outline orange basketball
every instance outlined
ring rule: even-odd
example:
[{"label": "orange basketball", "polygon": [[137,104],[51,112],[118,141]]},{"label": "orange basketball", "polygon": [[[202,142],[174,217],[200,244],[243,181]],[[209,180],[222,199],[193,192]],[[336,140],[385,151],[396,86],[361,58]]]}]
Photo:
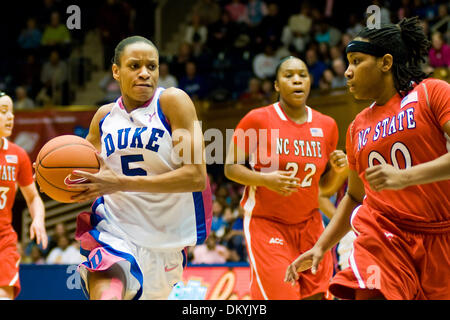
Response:
[{"label": "orange basketball", "polygon": [[76,179],[81,178],[72,174],[72,170],[80,170],[95,173],[99,171],[99,163],[96,154],[96,149],[90,142],[80,137],[73,135],[63,135],[52,139],[44,145],[37,156],[35,169],[36,179],[41,191],[45,193],[54,200],[65,203],[76,202],[70,198],[79,192],[68,189],[65,183],[66,178],[72,180],[72,183],[76,183]]}]

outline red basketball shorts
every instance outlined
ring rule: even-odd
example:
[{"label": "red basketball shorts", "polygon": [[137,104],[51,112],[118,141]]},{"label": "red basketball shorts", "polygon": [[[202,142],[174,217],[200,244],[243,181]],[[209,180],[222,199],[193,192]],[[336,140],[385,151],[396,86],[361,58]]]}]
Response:
[{"label": "red basketball shorts", "polygon": [[354,248],[349,260],[349,267],[336,274],[332,280],[329,289],[332,294],[339,298],[348,299],[355,299],[355,290],[362,289],[378,290],[387,299],[401,300],[426,299],[450,299],[450,223],[418,223],[394,222],[384,216],[379,212],[366,206],[360,206],[354,210],[351,221],[354,229],[358,236],[353,243]]},{"label": "red basketball shorts", "polygon": [[284,282],[285,274],[288,266],[302,253],[312,248],[324,229],[320,213],[316,212],[313,217],[303,223],[290,225],[276,222],[263,218],[246,215],[244,222],[244,228],[248,253],[250,261],[252,277],[251,286],[251,298],[257,300],[297,300],[306,298],[319,293],[326,293],[333,272],[332,257],[329,251],[319,266],[315,276],[309,271],[299,273],[299,279],[295,286]]},{"label": "red basketball shorts", "polygon": [[20,255],[17,250],[17,234],[13,231],[5,233],[0,234],[0,287],[14,287],[14,297],[17,297],[20,291],[19,270]]}]

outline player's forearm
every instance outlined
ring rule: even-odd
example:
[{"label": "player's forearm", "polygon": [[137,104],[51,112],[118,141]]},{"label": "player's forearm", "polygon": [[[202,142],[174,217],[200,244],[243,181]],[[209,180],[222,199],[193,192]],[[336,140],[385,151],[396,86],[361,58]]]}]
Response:
[{"label": "player's forearm", "polygon": [[27,205],[30,213],[31,218],[34,220],[36,219],[40,219],[44,220],[45,218],[45,208],[41,198],[37,195],[27,201]]},{"label": "player's forearm", "polygon": [[348,177],[348,167],[337,172],[332,168],[320,179],[319,187],[321,196],[329,197],[336,193]]},{"label": "player's forearm", "polygon": [[253,171],[243,165],[239,164],[225,164],[224,172],[226,177],[231,180],[240,184],[250,186],[260,186],[264,185],[264,178],[263,174],[259,172]]},{"label": "player's forearm", "polygon": [[425,184],[440,181],[446,180],[450,179],[450,152],[446,154],[431,161],[417,165],[407,169],[402,170],[403,183],[405,187],[416,185]]},{"label": "player's forearm", "polygon": [[185,165],[178,169],[161,174],[152,176],[123,176],[119,179],[123,185],[122,191],[160,193],[169,193],[192,192],[203,191],[206,187],[206,180],[207,178],[205,165]]},{"label": "player's forearm", "polygon": [[315,245],[317,247],[321,248],[325,252],[329,250],[340,241],[341,238],[345,235],[351,230],[350,217],[353,209],[361,203],[354,201],[347,193],[340,203],[337,209],[335,214]]}]

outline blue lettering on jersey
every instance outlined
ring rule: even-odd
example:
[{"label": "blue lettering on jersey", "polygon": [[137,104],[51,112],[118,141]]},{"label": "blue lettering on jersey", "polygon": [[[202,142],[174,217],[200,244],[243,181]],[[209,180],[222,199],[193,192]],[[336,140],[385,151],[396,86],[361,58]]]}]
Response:
[{"label": "blue lettering on jersey", "polygon": [[[121,149],[125,149],[128,145],[128,138],[131,128],[128,128],[124,129],[120,129],[118,132],[118,149],[123,150]],[[123,138],[123,133],[125,130],[125,134]]]},{"label": "blue lettering on jersey", "polygon": [[143,148],[143,145],[141,135],[143,132],[147,130],[147,127],[142,127],[144,128],[136,128],[136,129],[133,135],[132,141],[130,145],[131,148]]},{"label": "blue lettering on jersey", "polygon": [[159,148],[159,146],[158,144],[154,144],[157,142],[158,138],[162,138],[164,134],[164,131],[160,129],[154,128],[152,128],[152,131],[149,142],[148,143],[145,148],[152,151],[157,152]]},{"label": "blue lettering on jersey", "polygon": [[113,140],[112,135],[108,133],[105,137],[104,139],[104,143],[106,151],[107,157],[109,157],[115,150],[115,148]]},{"label": "blue lettering on jersey", "polygon": [[[131,140],[131,145],[130,142],[130,132],[132,128],[125,128],[117,130],[117,139],[116,144],[112,135],[109,133],[105,136],[103,140],[106,152],[106,156],[108,157],[115,152],[116,148],[120,150],[126,149],[127,147],[140,149],[144,148],[144,144],[142,140],[142,133],[146,131],[148,127],[143,127],[139,128],[135,128]],[[159,147],[158,140],[164,136],[165,131],[157,128],[152,128],[151,134],[149,139],[145,147],[147,149],[156,152],[158,152]]]}]

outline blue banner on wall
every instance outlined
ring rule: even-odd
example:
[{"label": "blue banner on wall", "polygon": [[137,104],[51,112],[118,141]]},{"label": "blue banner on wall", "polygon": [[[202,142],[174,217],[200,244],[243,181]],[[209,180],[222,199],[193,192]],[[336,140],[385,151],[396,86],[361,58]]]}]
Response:
[{"label": "blue banner on wall", "polygon": [[21,300],[87,300],[81,288],[81,279],[79,274],[76,270],[78,265],[44,265],[22,264],[19,269],[19,273],[21,285],[21,291],[16,299]]}]

